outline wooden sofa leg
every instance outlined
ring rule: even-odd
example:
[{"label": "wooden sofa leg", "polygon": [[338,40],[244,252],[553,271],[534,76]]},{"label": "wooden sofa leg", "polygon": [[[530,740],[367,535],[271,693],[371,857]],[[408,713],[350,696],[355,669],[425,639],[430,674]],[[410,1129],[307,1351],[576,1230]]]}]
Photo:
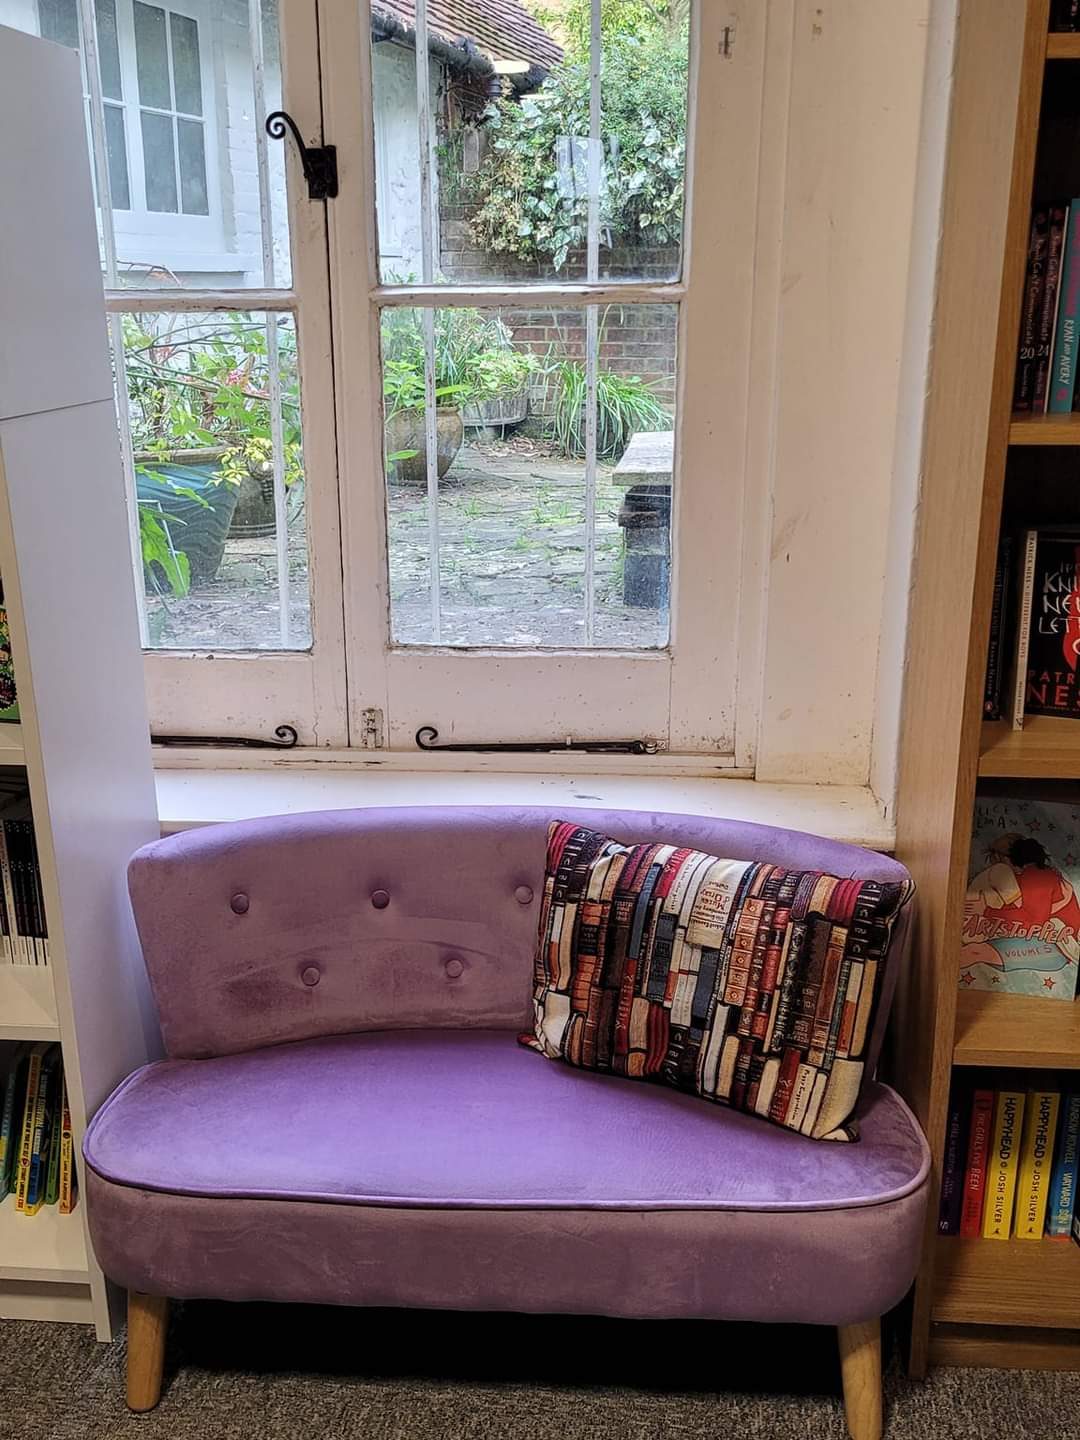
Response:
[{"label": "wooden sofa leg", "polygon": [[848,1429],[852,1440],[880,1440],[882,1433],[882,1391],[881,1322],[876,1320],[840,1327],[838,1331],[845,1411]]},{"label": "wooden sofa leg", "polygon": [[127,1405],[133,1411],[142,1412],[152,1410],[160,1399],[168,1315],[168,1298],[128,1291]]}]

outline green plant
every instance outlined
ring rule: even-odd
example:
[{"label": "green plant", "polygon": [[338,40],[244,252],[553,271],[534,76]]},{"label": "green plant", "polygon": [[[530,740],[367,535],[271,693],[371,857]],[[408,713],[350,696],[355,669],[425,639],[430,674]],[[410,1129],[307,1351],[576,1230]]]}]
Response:
[{"label": "green plant", "polygon": [[[598,370],[596,379],[597,427],[597,457],[614,461],[621,456],[633,434],[643,430],[670,430],[672,425],[670,414],[653,391],[652,383],[606,370]],[[578,361],[563,360],[549,367],[555,386],[552,439],[567,456],[583,456],[586,448],[585,406],[587,391],[586,367]]]},{"label": "green plant", "polygon": [[[485,400],[507,391],[518,391],[540,364],[535,355],[513,349],[512,332],[497,316],[485,316],[481,311],[467,307],[443,309],[436,314],[434,330],[435,393],[437,401],[451,397],[460,404]],[[384,405],[387,417],[404,410],[423,410],[425,395],[425,345],[420,315],[418,311],[390,309],[383,313],[382,334]]]},{"label": "green plant", "polygon": [[[587,159],[589,122],[588,4],[574,0],[561,15],[542,13],[549,26],[565,36],[566,60],[552,69],[537,92],[520,100],[506,97],[489,105],[482,116],[489,135],[489,147],[471,187],[475,208],[469,224],[475,242],[490,252],[563,266],[570,251],[585,244],[588,215]],[[688,58],[686,10],[680,0],[624,0],[605,8],[601,76],[604,145],[599,196],[600,220],[608,245],[664,246],[679,242],[682,234]]]}]

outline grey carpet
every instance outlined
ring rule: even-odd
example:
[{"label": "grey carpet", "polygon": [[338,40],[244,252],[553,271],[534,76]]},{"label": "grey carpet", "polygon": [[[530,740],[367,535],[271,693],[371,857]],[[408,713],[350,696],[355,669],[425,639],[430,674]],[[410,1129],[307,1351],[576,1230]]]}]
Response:
[{"label": "grey carpet", "polygon": [[[296,1440],[300,1437],[358,1440],[639,1440],[844,1438],[835,1347],[831,1333],[807,1329],[406,1312],[374,1312],[200,1303],[173,1309],[166,1369],[166,1393],[159,1408],[146,1417],[130,1416],[123,1405],[124,1340],[100,1346],[84,1327],[0,1322],[0,1440]],[[892,1440],[1080,1440],[1080,1376],[1060,1373],[939,1370],[925,1384],[905,1381],[894,1356],[887,1377],[887,1436]]]}]

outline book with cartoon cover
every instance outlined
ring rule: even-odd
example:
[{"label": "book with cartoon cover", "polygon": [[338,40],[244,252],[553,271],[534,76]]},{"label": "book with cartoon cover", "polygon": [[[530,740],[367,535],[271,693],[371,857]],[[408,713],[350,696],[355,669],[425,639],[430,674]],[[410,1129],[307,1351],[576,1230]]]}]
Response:
[{"label": "book with cartoon cover", "polygon": [[969,879],[965,902],[959,977],[960,988],[1073,1000],[1076,995],[1080,937],[1080,806],[1058,802],[998,797],[977,797],[975,807]]}]

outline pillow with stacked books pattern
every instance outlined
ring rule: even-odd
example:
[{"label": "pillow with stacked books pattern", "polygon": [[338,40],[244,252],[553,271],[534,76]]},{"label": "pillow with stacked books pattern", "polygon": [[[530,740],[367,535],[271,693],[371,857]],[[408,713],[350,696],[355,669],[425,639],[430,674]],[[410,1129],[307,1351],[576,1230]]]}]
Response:
[{"label": "pillow with stacked books pattern", "polygon": [[545,1055],[578,1067],[664,1083],[821,1140],[857,1139],[852,1117],[859,1095],[894,923],[912,891],[911,885],[845,878],[758,862],[724,859],[670,844],[625,845],[571,822],[554,822],[550,828],[535,970],[534,1031],[520,1040]]}]

